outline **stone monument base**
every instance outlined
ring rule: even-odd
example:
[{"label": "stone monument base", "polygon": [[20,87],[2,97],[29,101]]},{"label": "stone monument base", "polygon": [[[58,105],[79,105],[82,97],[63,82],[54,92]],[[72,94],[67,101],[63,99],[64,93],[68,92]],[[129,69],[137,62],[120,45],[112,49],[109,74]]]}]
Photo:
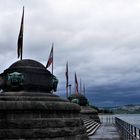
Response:
[{"label": "stone monument base", "polygon": [[88,138],[83,122],[80,118],[79,114],[80,110],[80,106],[73,103],[71,103],[66,100],[62,99],[55,95],[54,94],[38,92],[31,92],[21,91],[19,92],[5,92],[0,95],[0,139],[2,139],[9,140],[7,139],[13,140],[17,139],[24,140],[30,139],[31,140],[88,140]]}]

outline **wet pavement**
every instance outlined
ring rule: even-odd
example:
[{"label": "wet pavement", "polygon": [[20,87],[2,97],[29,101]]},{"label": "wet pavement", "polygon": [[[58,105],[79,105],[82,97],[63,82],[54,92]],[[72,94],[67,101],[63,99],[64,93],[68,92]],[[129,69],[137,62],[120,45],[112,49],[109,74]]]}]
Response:
[{"label": "wet pavement", "polygon": [[106,124],[102,124],[99,128],[95,133],[94,135],[89,137],[89,140],[122,140],[115,126],[113,125]]}]

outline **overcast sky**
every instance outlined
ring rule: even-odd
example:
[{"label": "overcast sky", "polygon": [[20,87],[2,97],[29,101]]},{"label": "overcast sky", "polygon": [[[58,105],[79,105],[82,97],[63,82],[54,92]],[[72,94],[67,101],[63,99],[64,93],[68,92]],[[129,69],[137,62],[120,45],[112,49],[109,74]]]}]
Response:
[{"label": "overcast sky", "polygon": [[65,0],[0,0],[0,73],[2,73],[4,69],[8,68],[13,62],[17,61],[17,37],[18,37],[23,5],[25,6],[24,33],[24,49],[23,58],[27,58],[34,59],[41,62],[42,64],[46,65],[51,48],[51,43],[54,42],[54,73],[59,80],[58,93],[60,95],[65,93],[65,65],[67,60],[69,63],[69,73],[70,81],[73,89],[74,85],[74,74],[76,71],[78,79],[82,78],[82,83],[85,83],[86,87],[86,93],[92,102],[99,106],[109,106],[136,103],[140,103],[140,97],[140,0]]}]

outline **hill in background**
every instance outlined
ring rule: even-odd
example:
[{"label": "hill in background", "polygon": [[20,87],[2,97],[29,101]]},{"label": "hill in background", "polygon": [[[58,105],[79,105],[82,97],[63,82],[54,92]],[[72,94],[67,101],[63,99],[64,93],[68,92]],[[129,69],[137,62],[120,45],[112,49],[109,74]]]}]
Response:
[{"label": "hill in background", "polygon": [[115,114],[140,114],[140,104],[136,105],[128,105],[113,107],[108,107],[103,109],[107,109],[111,111]]}]

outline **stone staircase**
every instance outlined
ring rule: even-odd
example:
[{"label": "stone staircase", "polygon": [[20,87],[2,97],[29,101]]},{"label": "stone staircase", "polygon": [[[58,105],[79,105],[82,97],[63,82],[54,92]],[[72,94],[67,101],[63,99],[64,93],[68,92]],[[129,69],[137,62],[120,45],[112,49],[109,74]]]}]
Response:
[{"label": "stone staircase", "polygon": [[94,121],[95,120],[89,119],[84,119],[86,118],[83,119],[84,125],[86,128],[87,135],[90,136],[94,134],[96,130],[100,127],[101,124]]}]

